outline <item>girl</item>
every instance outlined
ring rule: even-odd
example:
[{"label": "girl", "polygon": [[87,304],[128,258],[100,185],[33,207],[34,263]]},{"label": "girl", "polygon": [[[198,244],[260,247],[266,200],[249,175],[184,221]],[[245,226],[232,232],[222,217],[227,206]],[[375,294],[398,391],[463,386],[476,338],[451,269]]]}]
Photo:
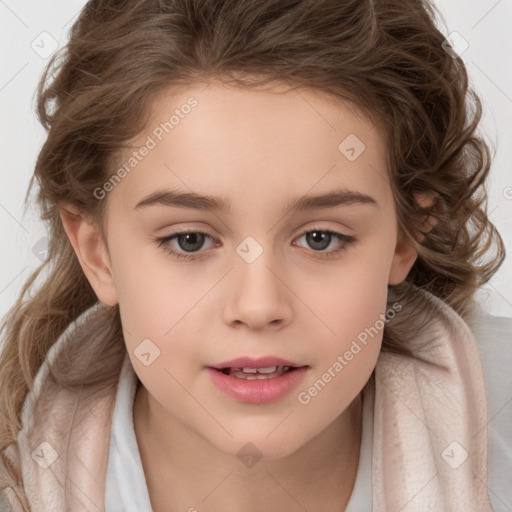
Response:
[{"label": "girl", "polygon": [[[38,115],[49,132],[36,164],[41,216],[49,225],[49,257],[28,281],[4,322],[0,372],[1,442],[0,489],[4,510],[23,511],[329,511],[489,511],[512,506],[511,486],[497,475],[512,463],[510,431],[489,429],[488,398],[512,384],[507,372],[494,382],[484,370],[477,345],[491,325],[504,350],[512,322],[491,322],[477,307],[473,293],[499,269],[505,255],[502,239],[486,215],[486,180],[490,167],[488,146],[476,133],[482,104],[469,86],[465,67],[434,24],[435,8],[425,0],[262,0],[89,0],[74,25],[67,48],[52,58],[38,88]],[[31,297],[23,297],[43,269],[49,273]],[[501,446],[499,457],[489,457],[488,446]],[[510,350],[493,359],[510,364]]]}]

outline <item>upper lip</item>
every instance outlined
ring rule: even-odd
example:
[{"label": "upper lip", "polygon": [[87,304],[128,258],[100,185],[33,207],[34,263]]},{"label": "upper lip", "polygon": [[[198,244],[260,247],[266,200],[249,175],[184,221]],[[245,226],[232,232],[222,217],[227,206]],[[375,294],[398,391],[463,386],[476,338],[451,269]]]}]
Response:
[{"label": "upper lip", "polygon": [[281,358],[270,356],[255,358],[244,356],[218,364],[212,365],[211,368],[219,369],[230,368],[266,368],[274,366],[284,366],[297,367],[304,366]]}]

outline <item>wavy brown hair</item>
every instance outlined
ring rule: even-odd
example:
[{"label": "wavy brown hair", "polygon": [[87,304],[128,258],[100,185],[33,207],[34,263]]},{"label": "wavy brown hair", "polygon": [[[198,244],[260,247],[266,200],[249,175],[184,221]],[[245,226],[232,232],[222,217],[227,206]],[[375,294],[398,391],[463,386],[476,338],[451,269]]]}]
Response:
[{"label": "wavy brown hair", "polygon": [[[491,160],[488,144],[476,133],[482,111],[480,99],[468,85],[467,71],[460,57],[445,50],[445,38],[436,26],[436,17],[446,23],[434,5],[423,0],[160,0],[92,0],[87,3],[71,29],[69,43],[52,57],[37,87],[37,114],[48,134],[37,160],[25,201],[36,179],[38,184],[37,202],[42,220],[47,223],[49,250],[46,260],[32,274],[2,323],[3,349],[0,359],[0,450],[17,440],[22,404],[45,357],[66,326],[98,301],[64,231],[58,208],[68,202],[101,225],[103,235],[107,200],[98,200],[92,192],[103,185],[119,166],[117,156],[146,125],[153,100],[173,86],[180,87],[220,79],[242,88],[278,83],[321,90],[336,99],[351,102],[381,129],[388,149],[388,170],[396,205],[399,228],[413,243],[419,255],[404,283],[389,287],[388,301],[410,305],[384,328],[382,349],[414,358],[410,342],[429,318],[418,289],[427,290],[447,303],[464,318],[470,317],[475,291],[497,271],[505,256],[503,240],[487,216],[487,193],[485,187]],[[68,358],[52,370],[55,378],[69,386],[84,386],[91,380],[104,379],[106,387],[118,378],[111,370],[120,366],[125,350],[118,306],[102,311],[99,320],[87,326],[84,339],[94,340],[99,328],[109,333],[101,350],[104,356],[93,374],[79,374]],[[414,198],[417,193],[431,194],[436,200],[423,208]],[[431,231],[422,233],[423,222],[429,215],[438,221]],[[29,297],[28,293],[43,270],[47,273],[41,284]]]}]

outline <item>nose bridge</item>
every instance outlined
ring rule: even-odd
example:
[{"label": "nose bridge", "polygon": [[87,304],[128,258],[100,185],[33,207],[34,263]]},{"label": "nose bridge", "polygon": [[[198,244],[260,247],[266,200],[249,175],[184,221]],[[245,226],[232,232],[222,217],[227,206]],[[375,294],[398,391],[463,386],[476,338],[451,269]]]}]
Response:
[{"label": "nose bridge", "polygon": [[236,258],[232,278],[236,281],[226,311],[226,322],[242,322],[254,328],[261,328],[270,323],[274,324],[289,320],[291,316],[291,306],[287,292],[287,288],[284,284],[285,276],[281,276],[280,265],[276,264],[272,243],[273,237],[271,232],[258,235],[248,235],[241,241],[235,249],[238,257]]}]

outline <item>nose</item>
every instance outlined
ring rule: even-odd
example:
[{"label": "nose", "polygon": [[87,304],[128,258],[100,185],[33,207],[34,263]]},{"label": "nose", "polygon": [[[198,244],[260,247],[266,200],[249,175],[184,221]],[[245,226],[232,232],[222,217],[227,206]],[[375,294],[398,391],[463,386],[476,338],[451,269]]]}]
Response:
[{"label": "nose", "polygon": [[293,313],[291,302],[292,293],[286,281],[286,277],[278,270],[271,268],[269,258],[265,258],[265,251],[256,261],[249,263],[241,260],[236,263],[231,278],[233,284],[229,289],[225,303],[224,314],[224,320],[228,325],[238,328],[244,326],[251,330],[275,330],[283,327],[291,322]]}]

